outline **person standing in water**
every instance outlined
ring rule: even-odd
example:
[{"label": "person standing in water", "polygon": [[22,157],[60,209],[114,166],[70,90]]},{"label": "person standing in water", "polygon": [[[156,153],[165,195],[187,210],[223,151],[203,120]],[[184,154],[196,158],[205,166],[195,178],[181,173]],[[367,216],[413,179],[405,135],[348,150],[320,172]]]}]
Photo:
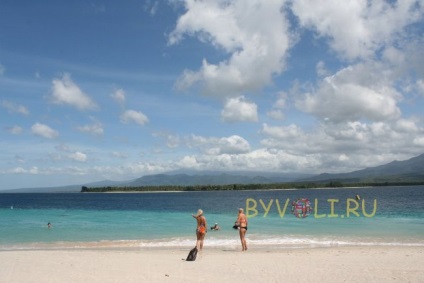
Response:
[{"label": "person standing in water", "polygon": [[192,213],[193,218],[195,218],[197,222],[196,235],[197,236],[196,247],[198,250],[202,250],[205,236],[207,231],[207,226],[206,219],[203,214],[203,210],[201,209],[199,209],[196,215],[193,215]]},{"label": "person standing in water", "polygon": [[238,213],[238,217],[236,221],[236,225],[238,226],[240,238],[242,246],[242,251],[246,251],[247,249],[247,245],[245,237],[247,231],[248,221],[243,209],[244,208],[239,208]]}]

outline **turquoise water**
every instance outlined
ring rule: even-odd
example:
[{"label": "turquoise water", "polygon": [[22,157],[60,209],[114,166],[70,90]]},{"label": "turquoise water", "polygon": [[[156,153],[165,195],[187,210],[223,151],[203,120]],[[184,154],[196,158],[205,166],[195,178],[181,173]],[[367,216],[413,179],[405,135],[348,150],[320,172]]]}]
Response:
[{"label": "turquoise water", "polygon": [[[255,246],[267,246],[271,245],[283,248],[314,247],[346,245],[399,245],[424,246],[424,186],[402,187],[265,191],[188,192],[176,193],[99,194],[0,194],[0,250],[15,249],[109,247],[141,248],[146,247],[184,247],[193,246],[195,239],[195,220],[190,216],[200,208],[204,209],[209,227],[216,222],[221,226],[221,230],[208,232],[205,245],[216,247],[237,248],[239,244],[238,231],[232,229],[237,213],[238,207],[243,207],[250,216],[247,237],[249,244]],[[296,218],[291,212],[291,203],[298,198],[306,198],[310,200],[313,207],[311,214],[305,218]],[[360,194],[365,205],[365,217],[362,209],[362,201],[355,202],[355,194]],[[357,202],[359,208],[355,210],[358,216],[352,211]],[[52,229],[47,228],[47,222],[52,222]],[[288,205],[284,215],[283,211],[286,200]],[[348,198],[350,211],[348,217]]]}]

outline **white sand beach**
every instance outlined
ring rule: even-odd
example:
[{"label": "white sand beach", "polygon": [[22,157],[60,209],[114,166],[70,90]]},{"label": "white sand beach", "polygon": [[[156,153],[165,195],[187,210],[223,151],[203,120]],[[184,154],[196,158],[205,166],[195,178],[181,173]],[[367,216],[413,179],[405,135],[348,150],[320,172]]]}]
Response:
[{"label": "white sand beach", "polygon": [[237,250],[221,248],[205,248],[198,256],[195,262],[184,261],[190,249],[93,249],[0,251],[0,282],[38,282],[195,282],[357,282],[424,282],[424,247],[363,247],[339,247],[304,249],[294,249],[252,248],[245,252]]}]

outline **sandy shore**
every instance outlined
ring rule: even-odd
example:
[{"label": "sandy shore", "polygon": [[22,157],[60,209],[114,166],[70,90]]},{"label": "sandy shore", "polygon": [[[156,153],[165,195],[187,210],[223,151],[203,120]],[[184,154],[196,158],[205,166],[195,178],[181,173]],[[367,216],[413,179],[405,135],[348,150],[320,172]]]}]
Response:
[{"label": "sandy shore", "polygon": [[189,249],[150,249],[124,250],[120,249],[100,250],[41,250],[19,251],[0,251],[0,282],[111,282],[315,282],[424,282],[424,247],[334,247],[330,248],[300,249],[293,250],[265,248],[259,249],[251,248],[247,253],[233,250],[205,248],[199,255],[195,262],[185,262]]}]

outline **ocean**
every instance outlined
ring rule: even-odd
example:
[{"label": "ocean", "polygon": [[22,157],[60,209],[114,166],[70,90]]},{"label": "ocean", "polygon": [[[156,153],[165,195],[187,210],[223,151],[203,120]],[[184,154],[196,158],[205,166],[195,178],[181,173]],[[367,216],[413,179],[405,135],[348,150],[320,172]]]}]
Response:
[{"label": "ocean", "polygon": [[[203,209],[209,227],[217,223],[222,228],[217,231],[208,231],[205,242],[205,247],[214,248],[237,249],[241,247],[238,232],[232,228],[237,217],[238,208],[242,207],[250,218],[246,237],[249,247],[282,249],[369,245],[412,246],[424,246],[424,186],[404,186],[402,187],[377,187],[355,188],[236,191],[169,192],[139,193],[38,193],[0,194],[0,250],[91,248],[187,248],[195,245],[195,232],[196,220],[190,215],[196,213],[199,208]],[[310,204],[310,210],[297,210],[296,205]],[[50,229],[46,226],[49,222],[53,225]],[[356,200],[356,195],[360,196],[360,200]],[[296,217],[296,211],[301,212]]]}]

